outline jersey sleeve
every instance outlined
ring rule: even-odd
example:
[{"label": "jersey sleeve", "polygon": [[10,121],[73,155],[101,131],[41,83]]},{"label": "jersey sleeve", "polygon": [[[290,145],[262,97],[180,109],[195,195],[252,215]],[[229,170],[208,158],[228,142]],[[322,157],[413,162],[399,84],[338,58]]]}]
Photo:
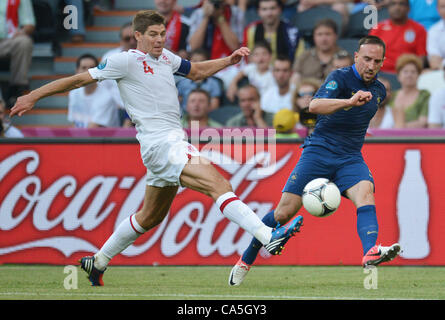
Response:
[{"label": "jersey sleeve", "polygon": [[191,68],[191,64],[189,60],[183,59],[177,55],[166,49],[164,49],[163,53],[171,63],[172,69],[173,74],[176,75],[186,77],[189,73]]},{"label": "jersey sleeve", "polygon": [[128,72],[128,52],[120,52],[122,53],[115,54],[102,61],[97,67],[88,70],[93,79],[100,81],[110,79],[115,80],[120,79],[126,76]]},{"label": "jersey sleeve", "polygon": [[325,81],[316,93],[313,98],[314,99],[322,98],[333,99],[338,98],[344,86],[343,82],[344,82],[342,77],[337,70],[335,70],[329,74]]}]

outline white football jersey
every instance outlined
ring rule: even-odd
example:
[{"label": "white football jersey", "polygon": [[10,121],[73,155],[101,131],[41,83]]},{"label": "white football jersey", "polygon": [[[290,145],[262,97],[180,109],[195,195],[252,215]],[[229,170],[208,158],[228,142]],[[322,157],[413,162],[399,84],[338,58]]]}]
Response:
[{"label": "white football jersey", "polygon": [[125,109],[136,127],[138,133],[137,137],[141,144],[149,145],[160,141],[173,131],[183,130],[180,121],[180,107],[178,99],[178,94],[174,78],[175,73],[185,76],[189,70],[184,65],[190,63],[164,48],[158,60],[138,50],[131,50],[110,56],[96,67],[88,70],[91,76],[99,81],[109,79],[116,80]]}]

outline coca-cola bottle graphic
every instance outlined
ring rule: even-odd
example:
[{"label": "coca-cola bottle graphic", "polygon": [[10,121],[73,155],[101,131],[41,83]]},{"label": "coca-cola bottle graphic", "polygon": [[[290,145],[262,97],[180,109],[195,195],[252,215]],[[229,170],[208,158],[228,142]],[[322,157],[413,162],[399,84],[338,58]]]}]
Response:
[{"label": "coca-cola bottle graphic", "polygon": [[429,198],[427,186],[422,172],[421,163],[421,155],[420,150],[406,150],[405,155],[405,169],[398,189],[397,206],[397,212],[399,228],[399,242],[403,251],[400,256],[406,259],[421,259],[427,257],[430,251],[430,247],[428,239],[429,203]]}]

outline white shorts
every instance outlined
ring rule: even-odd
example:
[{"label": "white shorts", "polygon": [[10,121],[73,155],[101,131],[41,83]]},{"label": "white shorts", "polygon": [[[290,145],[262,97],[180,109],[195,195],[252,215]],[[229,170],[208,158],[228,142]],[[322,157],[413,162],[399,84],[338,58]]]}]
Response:
[{"label": "white shorts", "polygon": [[172,142],[166,141],[152,144],[149,148],[144,148],[141,144],[141,154],[144,165],[147,169],[147,185],[160,187],[180,185],[180,176],[184,167],[191,157],[200,155],[196,147],[184,140]]}]

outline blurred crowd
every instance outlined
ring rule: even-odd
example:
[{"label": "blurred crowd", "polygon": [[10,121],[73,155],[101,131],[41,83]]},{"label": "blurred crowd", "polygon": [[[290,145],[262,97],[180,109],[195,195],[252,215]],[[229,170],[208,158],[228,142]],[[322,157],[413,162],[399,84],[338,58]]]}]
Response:
[{"label": "blurred crowd", "polygon": [[[183,126],[187,129],[192,121],[198,121],[200,127],[274,127],[281,136],[297,137],[296,129],[313,128],[316,117],[308,112],[309,102],[330,72],[354,64],[354,45],[343,48],[342,44],[352,43],[357,46],[360,37],[370,33],[381,38],[386,42],[386,57],[378,79],[386,86],[388,94],[370,124],[370,128],[445,128],[445,0],[371,0],[365,1],[343,0],[201,0],[195,7],[184,7],[176,0],[154,0],[155,9],[165,16],[167,23],[166,48],[191,61],[200,61],[225,57],[241,46],[247,46],[251,51],[249,58],[234,66],[225,69],[209,78],[199,82],[177,77],[178,98],[180,102]],[[6,0],[0,2],[0,60],[5,59],[9,62],[10,78],[7,96],[0,100],[1,135],[18,134],[19,130],[11,126],[4,117],[5,108],[12,106],[16,98],[29,90],[29,78],[35,21],[31,0]],[[75,127],[131,127],[132,123],[126,114],[115,81],[103,81],[69,92],[68,119]],[[130,21],[119,28],[120,46],[111,50],[101,57],[85,54],[77,58],[76,73],[96,66],[110,55],[137,47]],[[70,34],[70,42],[79,43],[85,42],[85,24],[92,24],[90,10],[113,10],[113,0],[63,0],[67,4],[72,4],[81,9],[82,25]],[[378,20],[373,19],[369,4],[376,11]],[[311,23],[309,33],[303,29]],[[374,23],[369,28],[365,25],[370,21]]]}]

